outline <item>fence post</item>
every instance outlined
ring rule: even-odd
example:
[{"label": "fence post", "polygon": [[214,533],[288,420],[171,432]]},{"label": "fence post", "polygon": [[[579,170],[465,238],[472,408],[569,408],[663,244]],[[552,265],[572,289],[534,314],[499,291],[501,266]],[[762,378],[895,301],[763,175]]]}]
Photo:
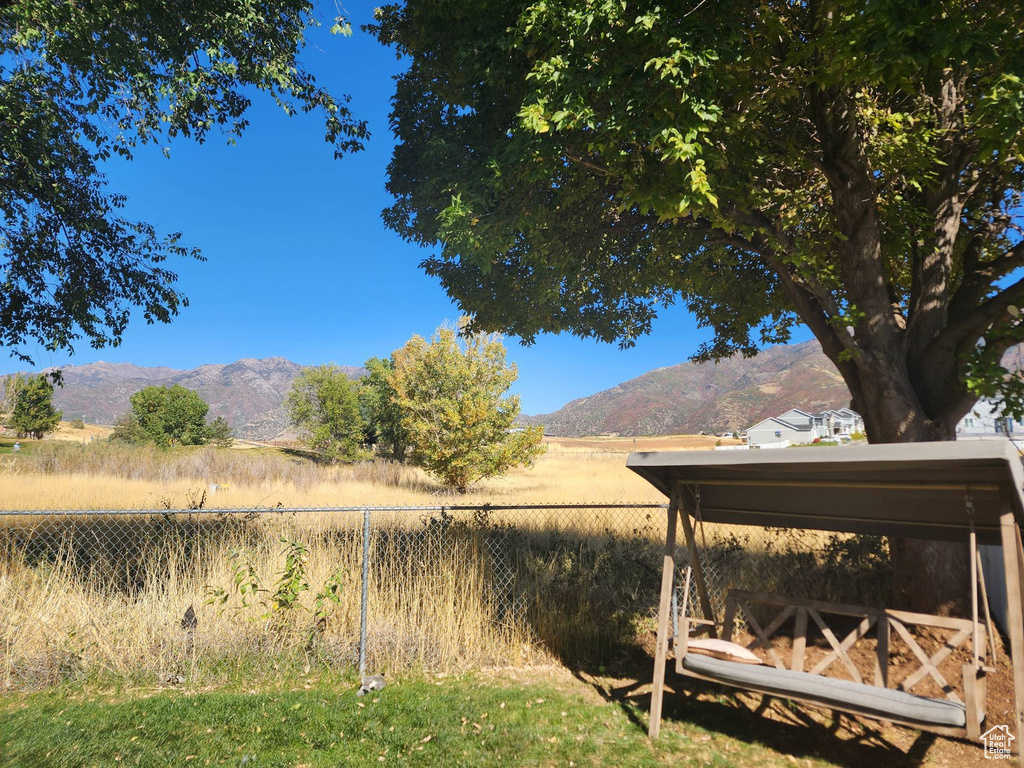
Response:
[{"label": "fence post", "polygon": [[364,506],[363,513],[363,533],[362,556],[360,623],[359,666],[360,682],[365,677],[366,671],[367,639],[368,586],[369,574],[370,525],[370,509]]}]

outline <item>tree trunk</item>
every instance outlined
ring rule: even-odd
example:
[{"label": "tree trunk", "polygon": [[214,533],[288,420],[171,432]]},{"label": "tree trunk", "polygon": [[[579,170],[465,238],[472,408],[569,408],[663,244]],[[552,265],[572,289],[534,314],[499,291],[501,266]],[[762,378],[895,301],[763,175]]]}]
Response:
[{"label": "tree trunk", "polygon": [[[894,607],[939,615],[963,615],[969,598],[969,542],[951,542],[898,538],[890,538],[890,553],[893,571],[893,589]],[[852,407],[863,415],[870,443],[901,443],[955,440],[955,425],[931,420],[924,412],[908,377],[890,369],[887,376],[860,376],[860,399],[855,398]]]}]

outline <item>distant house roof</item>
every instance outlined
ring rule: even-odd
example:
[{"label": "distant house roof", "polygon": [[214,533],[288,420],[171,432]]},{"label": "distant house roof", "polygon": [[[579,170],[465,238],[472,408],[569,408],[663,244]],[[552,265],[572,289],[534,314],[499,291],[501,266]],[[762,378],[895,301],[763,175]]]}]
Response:
[{"label": "distant house roof", "polygon": [[810,431],[810,424],[793,424],[776,417],[769,417],[748,428],[748,432],[770,423],[774,423],[796,431]]},{"label": "distant house roof", "polygon": [[796,408],[792,408],[787,410],[783,415],[790,413],[796,413],[800,414],[809,418],[813,417],[813,415],[800,409]]}]

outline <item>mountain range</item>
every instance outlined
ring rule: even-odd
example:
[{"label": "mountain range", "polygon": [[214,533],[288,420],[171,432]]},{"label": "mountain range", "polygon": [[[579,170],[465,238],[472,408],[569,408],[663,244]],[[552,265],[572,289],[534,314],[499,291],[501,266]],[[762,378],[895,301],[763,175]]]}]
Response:
[{"label": "mountain range", "polygon": [[[548,434],[571,437],[611,433],[630,436],[742,430],[759,420],[795,407],[816,411],[849,405],[850,395],[844,383],[815,340],[800,344],[772,347],[751,358],[736,357],[716,363],[684,363],[654,370],[609,389],[571,402],[553,413],[520,417],[520,423],[543,425]],[[111,424],[128,409],[131,395],[145,386],[178,384],[197,391],[210,406],[210,417],[223,416],[241,439],[267,440],[279,437],[289,427],[282,400],[303,366],[281,357],[258,359],[247,358],[228,364],[208,364],[189,370],[100,362],[62,368],[64,385],[55,392],[54,401],[68,419],[82,415],[88,423]],[[356,378],[366,373],[361,367],[341,366],[348,376]]]},{"label": "mountain range", "polygon": [[607,390],[571,402],[553,413],[523,418],[523,423],[544,425],[547,434],[568,437],[613,433],[629,436],[731,431],[741,431],[766,417],[780,414],[794,407],[809,411],[816,411],[849,406],[850,393],[838,372],[822,351],[817,340],[799,344],[770,347],[752,358],[734,357],[715,363],[684,363],[654,370]]},{"label": "mountain range", "polygon": [[[209,417],[223,416],[233,428],[237,437],[258,440],[274,439],[288,428],[288,419],[283,407],[283,400],[291,384],[303,367],[282,357],[261,359],[245,358],[229,364],[207,364],[191,370],[179,370],[162,367],[142,367],[127,363],[99,362],[62,368],[63,386],[55,390],[54,405],[63,411],[65,420],[81,416],[89,423],[110,424],[130,409],[130,395],[147,386],[179,384],[195,391],[210,405]],[[340,366],[347,375],[355,379],[366,372],[361,367]]]}]

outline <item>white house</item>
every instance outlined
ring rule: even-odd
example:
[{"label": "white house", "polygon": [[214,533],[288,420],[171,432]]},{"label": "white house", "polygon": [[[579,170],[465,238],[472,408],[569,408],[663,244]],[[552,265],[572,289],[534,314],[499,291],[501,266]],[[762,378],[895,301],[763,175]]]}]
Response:
[{"label": "white house", "polygon": [[1000,406],[997,402],[986,399],[981,399],[973,407],[957,424],[956,433],[958,438],[977,438],[1018,435],[1024,436],[1024,422],[1000,416]]},{"label": "white house", "polygon": [[815,414],[810,413],[797,409],[792,409],[776,417],[770,417],[746,429],[748,444],[752,447],[789,441],[791,443],[809,443],[820,438],[863,431],[863,421],[858,413],[846,408]]},{"label": "white house", "polygon": [[864,433],[864,425],[863,418],[856,412],[848,408],[826,411],[823,415],[830,419],[830,435],[859,433]]},{"label": "white house", "polygon": [[820,426],[813,423],[813,418],[808,414],[806,419],[802,419],[796,423],[777,417],[770,417],[747,429],[747,441],[751,447],[788,441],[792,443],[810,443],[816,438],[824,436],[824,431]]},{"label": "white house", "polygon": [[795,426],[813,426],[814,422],[814,415],[799,409],[791,409],[775,418]]}]

